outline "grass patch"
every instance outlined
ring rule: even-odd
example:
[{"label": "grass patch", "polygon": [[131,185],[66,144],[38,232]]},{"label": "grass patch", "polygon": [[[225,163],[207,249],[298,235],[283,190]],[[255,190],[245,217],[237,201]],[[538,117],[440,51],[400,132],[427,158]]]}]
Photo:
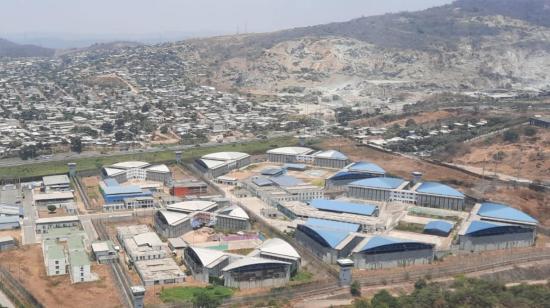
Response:
[{"label": "grass patch", "polygon": [[168,288],[161,291],[160,297],[163,302],[179,303],[184,302],[193,302],[201,298],[207,298],[217,303],[222,301],[223,299],[228,298],[232,296],[234,291],[230,288],[222,286],[209,286],[204,288],[200,287],[182,287]]},{"label": "grass patch", "polygon": [[401,221],[395,228],[396,230],[405,231],[417,233],[423,233],[424,227],[425,226],[421,224],[411,223]]},{"label": "grass patch", "polygon": [[[84,171],[100,169],[103,165],[108,165],[123,161],[134,160],[145,161],[151,163],[175,161],[174,151],[168,150],[151,153],[142,153],[124,154],[113,156],[92,158],[70,159],[60,161],[42,162],[17,166],[0,167],[0,178],[27,177],[38,177],[46,175],[64,173],[68,172],[67,165],[68,161],[77,163],[77,171]],[[269,140],[256,140],[241,144],[227,144],[203,148],[199,147],[183,150],[183,159],[188,161],[210,153],[224,151],[233,151],[244,152],[250,154],[259,154],[276,147],[289,146],[297,144],[296,138],[291,137],[282,137]]]},{"label": "grass patch", "polygon": [[326,186],[325,185],[325,180],[323,179],[315,179],[311,181],[311,184],[315,186],[322,187]]},{"label": "grass patch", "polygon": [[450,216],[438,215],[430,214],[423,212],[411,209],[409,212],[412,216],[415,216],[428,218],[439,219],[448,220],[458,222],[462,221],[461,220],[461,218],[457,216]]},{"label": "grass patch", "polygon": [[303,270],[299,270],[292,278],[291,276],[291,281],[295,282],[306,283],[312,281],[313,277],[313,274],[310,272]]}]

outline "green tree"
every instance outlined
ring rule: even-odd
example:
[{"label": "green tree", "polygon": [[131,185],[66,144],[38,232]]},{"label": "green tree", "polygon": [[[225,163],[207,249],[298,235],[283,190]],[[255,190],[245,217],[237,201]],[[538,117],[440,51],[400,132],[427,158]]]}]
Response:
[{"label": "green tree", "polygon": [[113,123],[109,122],[105,122],[99,127],[107,134],[111,134],[113,132],[114,128],[114,127]]},{"label": "green tree", "polygon": [[82,141],[80,137],[71,137],[70,143],[70,147],[71,151],[78,153],[81,153],[83,148]]},{"label": "green tree", "polygon": [[504,141],[513,143],[518,141],[519,137],[519,135],[516,131],[512,130],[508,130],[503,133],[503,139]]},{"label": "green tree", "polygon": [[353,308],[370,308],[371,306],[369,300],[362,298],[358,298],[353,301]]},{"label": "green tree", "polygon": [[201,308],[212,308],[217,307],[222,303],[222,299],[206,289],[198,291],[194,294],[192,301],[194,307]]},{"label": "green tree", "polygon": [[27,146],[23,146],[19,151],[19,157],[24,160],[31,159],[37,156],[37,147],[34,145],[25,145]]},{"label": "green tree", "polygon": [[56,211],[57,207],[54,205],[48,205],[47,208],[50,213],[54,213]]},{"label": "green tree", "polygon": [[357,297],[361,296],[361,286],[359,282],[357,281],[353,281],[350,286],[350,291],[351,295]]},{"label": "green tree", "polygon": [[374,296],[371,300],[371,304],[373,308],[398,308],[400,307],[399,302],[396,298],[392,296],[389,292],[385,290],[382,290],[377,293]]},{"label": "green tree", "polygon": [[410,118],[406,121],[405,126],[407,127],[416,126],[417,124],[415,120],[411,118]]},{"label": "green tree", "polygon": [[535,127],[531,126],[528,126],[524,128],[523,132],[525,136],[531,137],[536,135],[537,133],[537,129]]}]

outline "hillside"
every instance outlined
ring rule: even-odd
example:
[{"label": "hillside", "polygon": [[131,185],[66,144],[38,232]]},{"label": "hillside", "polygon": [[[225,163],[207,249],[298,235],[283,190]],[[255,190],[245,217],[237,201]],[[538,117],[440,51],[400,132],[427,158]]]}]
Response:
[{"label": "hillside", "polygon": [[48,57],[53,56],[55,51],[53,49],[45,48],[34,45],[27,45],[17,44],[7,40],[0,38],[0,57],[10,57],[14,58],[21,57]]},{"label": "hillside", "polygon": [[209,65],[208,74],[204,80],[217,86],[270,94],[297,86],[330,96],[337,95],[349,100],[362,101],[367,99],[380,100],[398,96],[407,89],[428,90],[468,91],[502,89],[548,88],[550,83],[550,19],[550,0],[461,0],[448,5],[420,11],[358,18],[350,21],[287,30],[271,33],[242,35],[190,40],[184,43],[193,47],[203,64]]}]

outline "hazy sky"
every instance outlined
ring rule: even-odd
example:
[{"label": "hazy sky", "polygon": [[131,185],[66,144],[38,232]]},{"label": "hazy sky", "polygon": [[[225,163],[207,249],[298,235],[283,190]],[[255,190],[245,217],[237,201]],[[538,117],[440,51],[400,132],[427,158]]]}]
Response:
[{"label": "hazy sky", "polygon": [[131,34],[135,35],[172,32],[205,33],[235,33],[238,27],[241,33],[247,28],[248,32],[263,32],[299,26],[313,25],[335,21],[343,21],[357,17],[409,10],[417,10],[453,2],[449,0],[0,0],[0,35],[19,33],[97,34],[110,35]]}]

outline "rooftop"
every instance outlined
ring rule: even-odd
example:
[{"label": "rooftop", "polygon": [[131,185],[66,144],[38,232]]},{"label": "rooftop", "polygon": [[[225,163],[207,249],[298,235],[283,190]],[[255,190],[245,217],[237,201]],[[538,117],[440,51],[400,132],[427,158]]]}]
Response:
[{"label": "rooftop", "polygon": [[75,198],[73,192],[69,191],[62,191],[58,192],[44,193],[33,194],[33,200],[36,201],[52,200],[67,199],[71,199]]},{"label": "rooftop", "polygon": [[254,257],[246,257],[239,259],[234,262],[231,263],[221,270],[224,271],[229,271],[248,266],[253,265],[259,265],[261,264],[265,265],[269,264],[276,265],[290,265],[290,263],[286,262],[269,259],[260,258]]},{"label": "rooftop", "polygon": [[427,224],[425,225],[424,230],[437,230],[445,233],[449,233],[453,227],[453,224],[450,223],[445,221],[437,220],[432,220]]},{"label": "rooftop", "polygon": [[376,177],[372,178],[364,179],[352,182],[350,185],[367,187],[385,189],[395,189],[402,185],[405,181],[399,178],[383,177]]},{"label": "rooftop", "polygon": [[279,186],[285,187],[296,186],[304,184],[304,182],[294,177],[286,175],[281,175],[283,176],[279,176],[270,178],[270,180],[274,183]]},{"label": "rooftop", "polygon": [[380,167],[379,165],[369,162],[355,162],[345,167],[344,170],[352,172],[364,172],[381,174],[385,174],[385,170]]},{"label": "rooftop", "polygon": [[164,217],[166,221],[169,225],[174,226],[178,225],[183,222],[190,218],[187,214],[186,214],[178,212],[164,210],[160,210],[159,213]]},{"label": "rooftop", "polygon": [[455,197],[460,198],[464,198],[464,194],[463,194],[457,190],[447,185],[435,182],[423,182],[416,190],[416,192],[437,195]]},{"label": "rooftop", "polygon": [[45,176],[42,178],[45,186],[62,185],[66,185],[70,184],[70,181],[67,175],[63,174],[64,175],[59,175]]},{"label": "rooftop", "polygon": [[539,222],[537,220],[525,213],[521,211],[503,204],[494,203],[486,202],[482,203],[477,213],[481,217],[490,219],[510,221],[525,223],[530,224],[536,224]]},{"label": "rooftop", "polygon": [[299,254],[294,247],[285,241],[279,238],[272,238],[265,241],[257,248],[259,252],[264,253],[294,258],[300,258]]},{"label": "rooftop", "polygon": [[202,156],[203,159],[210,160],[224,161],[237,160],[249,157],[250,155],[246,153],[238,152],[216,152],[218,153],[213,153]]},{"label": "rooftop", "polygon": [[314,156],[317,158],[335,159],[340,160],[347,160],[348,158],[347,156],[340,152],[335,150],[326,150],[328,151],[324,151],[316,153]]},{"label": "rooftop", "polygon": [[190,201],[186,201],[174,203],[166,206],[167,209],[173,211],[193,212],[198,211],[206,211],[211,208],[217,205],[216,204],[216,203],[212,201],[194,200]]},{"label": "rooftop", "polygon": [[273,154],[292,155],[305,155],[310,153],[314,150],[309,148],[303,147],[280,147],[282,148],[278,148],[272,149],[267,151],[268,154]]},{"label": "rooftop", "polygon": [[70,251],[69,254],[69,262],[71,266],[83,266],[90,265],[90,262],[87,254],[82,250],[78,250],[74,251]]},{"label": "rooftop", "polygon": [[365,204],[361,204],[342,201],[320,199],[310,200],[309,205],[318,209],[323,210],[335,212],[348,213],[361,215],[372,216],[378,210],[378,206]]},{"label": "rooftop", "polygon": [[150,165],[149,163],[140,161],[128,161],[124,162],[120,162],[112,165],[110,166],[114,168],[125,169],[144,168]]}]

